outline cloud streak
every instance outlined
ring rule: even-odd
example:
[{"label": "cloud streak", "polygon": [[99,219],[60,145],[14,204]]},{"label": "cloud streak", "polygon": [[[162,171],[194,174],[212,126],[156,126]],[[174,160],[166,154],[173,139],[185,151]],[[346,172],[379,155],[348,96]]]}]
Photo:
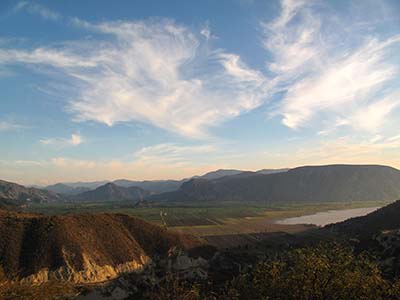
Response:
[{"label": "cloud streak", "polygon": [[72,134],[70,138],[55,138],[41,139],[40,142],[41,144],[46,145],[66,146],[77,146],[82,144],[83,142],[84,144],[84,138],[79,134]]},{"label": "cloud streak", "polygon": [[24,126],[16,123],[5,121],[0,121],[0,132],[13,131],[14,131],[21,129],[26,127]]}]

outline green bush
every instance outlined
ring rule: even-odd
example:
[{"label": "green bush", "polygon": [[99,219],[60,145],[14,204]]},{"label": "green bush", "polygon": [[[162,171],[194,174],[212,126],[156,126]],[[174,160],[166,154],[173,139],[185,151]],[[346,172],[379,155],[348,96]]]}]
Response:
[{"label": "green bush", "polygon": [[385,279],[376,265],[365,255],[354,255],[351,249],[337,244],[320,244],[319,246],[293,250],[272,259],[258,263],[252,272],[240,276],[232,282],[231,289],[235,289],[238,293],[240,300],[346,300],[361,300],[400,299],[400,284]]}]

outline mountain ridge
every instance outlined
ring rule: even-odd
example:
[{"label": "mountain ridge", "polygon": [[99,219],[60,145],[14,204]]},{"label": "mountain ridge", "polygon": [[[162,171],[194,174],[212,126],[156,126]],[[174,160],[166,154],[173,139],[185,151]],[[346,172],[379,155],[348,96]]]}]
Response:
[{"label": "mountain ridge", "polygon": [[79,194],[72,197],[71,200],[75,201],[94,202],[99,202],[122,201],[141,201],[151,193],[138,187],[133,186],[131,187],[123,187],[119,186],[114,183],[108,183],[99,187],[94,190],[87,191]]},{"label": "mountain ridge", "polygon": [[14,206],[23,205],[29,202],[35,202],[40,203],[58,201],[63,200],[62,196],[56,193],[31,187],[27,187],[14,183],[2,180],[0,180],[0,206],[6,207],[10,207]]},{"label": "mountain ridge", "polygon": [[223,177],[213,180],[208,180],[201,178],[192,179],[182,184],[180,189],[174,192],[150,196],[150,201],[215,201],[254,202],[266,203],[273,202],[312,202],[321,201],[325,202],[360,201],[373,201],[377,200],[392,201],[400,198],[400,171],[392,167],[377,165],[349,165],[339,164],[337,165],[313,166],[306,166],[294,168],[287,171],[273,174],[240,174]]}]

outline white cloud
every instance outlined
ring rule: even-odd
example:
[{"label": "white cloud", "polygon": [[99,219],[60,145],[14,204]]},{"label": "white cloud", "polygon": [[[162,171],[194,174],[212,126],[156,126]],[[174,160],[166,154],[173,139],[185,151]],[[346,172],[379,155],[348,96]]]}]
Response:
[{"label": "white cloud", "polygon": [[[268,64],[268,68],[276,74],[277,87],[285,93],[280,105],[278,113],[283,116],[282,123],[288,127],[295,129],[306,126],[318,118],[330,119],[330,129],[319,130],[320,134],[327,134],[332,131],[332,123],[336,126],[350,126],[357,130],[376,131],[382,126],[384,121],[397,105],[397,101],[387,99],[396,89],[387,89],[398,76],[399,67],[394,58],[399,51],[400,36],[394,36],[380,40],[369,36],[358,48],[354,46],[357,35],[356,28],[352,33],[351,45],[343,33],[347,30],[353,30],[353,24],[342,22],[333,22],[332,14],[325,14],[322,7],[318,5],[318,14],[314,8],[317,2],[311,1],[281,1],[282,7],[280,16],[271,23],[263,24],[265,31],[264,47],[272,54],[273,60]],[[389,94],[379,95],[385,88]],[[342,120],[339,125],[336,120]]]},{"label": "white cloud", "polygon": [[145,147],[135,153],[136,163],[143,163],[155,165],[160,164],[173,164],[178,165],[191,164],[195,161],[199,162],[200,160],[204,160],[203,156],[209,154],[214,153],[218,150],[215,146],[211,145],[201,145],[185,146],[169,143],[159,144]]},{"label": "white cloud", "polygon": [[27,160],[17,160],[13,162],[16,163],[14,164],[21,166],[38,166],[42,165],[43,162],[39,161]]},{"label": "white cloud", "polygon": [[26,1],[20,1],[15,5],[14,10],[15,12],[22,11],[26,11],[31,14],[35,14],[40,16],[45,19],[53,20],[54,21],[60,19],[61,17],[59,14],[41,5],[32,2]]},{"label": "white cloud", "polygon": [[392,136],[388,138],[387,139],[388,142],[395,142],[399,141],[400,143],[400,134],[398,135]]},{"label": "white cloud", "polygon": [[[281,0],[281,14],[271,22],[261,24],[265,32],[263,45],[270,55],[266,63],[268,74],[261,67],[258,71],[245,64],[239,55],[219,49],[212,49],[207,41],[212,35],[207,23],[198,35],[186,27],[165,19],[153,19],[142,21],[120,21],[95,24],[76,18],[69,19],[73,25],[94,32],[94,39],[87,41],[68,42],[62,47],[40,47],[31,51],[6,48],[0,48],[0,64],[19,64],[36,66],[40,68],[48,67],[64,76],[62,82],[67,83],[69,91],[67,109],[76,121],[97,121],[111,126],[120,122],[144,122],[189,137],[200,138],[209,137],[209,128],[261,106],[272,99],[276,101],[270,110],[282,117],[282,123],[289,128],[297,129],[311,125],[316,126],[320,135],[329,135],[341,126],[374,133],[379,130],[397,107],[396,101],[387,99],[399,89],[394,82],[398,76],[399,66],[395,59],[399,53],[400,35],[378,39],[373,33],[357,32],[359,17],[354,25],[335,12],[328,4],[317,1]],[[24,9],[32,5],[21,1],[16,10]],[[368,120],[359,117],[366,113],[370,116]],[[328,124],[328,128],[321,128],[320,123]]]},{"label": "white cloud", "polygon": [[261,105],[265,99],[265,88],[266,80],[262,74],[251,69],[241,62],[240,57],[217,49],[211,50],[206,47],[201,47],[201,41],[187,28],[168,20],[152,20],[140,22],[111,22],[95,25],[80,21],[74,24],[95,31],[104,39],[82,48],[76,43],[62,49],[40,48],[33,51],[7,50],[0,50],[0,64],[18,63],[47,65],[59,70],[74,80],[74,88],[79,94],[71,100],[68,107],[69,111],[74,114],[77,121],[91,120],[104,123],[110,126],[118,122],[141,121],[190,137],[206,137],[208,128]]},{"label": "white cloud", "polygon": [[94,161],[84,160],[74,159],[62,157],[55,157],[57,158],[52,158],[50,162],[55,166],[65,168],[75,169],[76,168],[85,168],[92,169],[97,167],[97,163]]},{"label": "white cloud", "polygon": [[72,134],[70,138],[69,139],[61,138],[55,138],[41,139],[40,142],[41,143],[45,145],[49,145],[66,146],[77,146],[83,143],[84,141],[83,137],[79,134]]},{"label": "white cloud", "polygon": [[242,63],[238,55],[222,53],[220,56],[222,65],[223,65],[227,73],[238,80],[239,83],[250,83],[253,85],[257,85],[262,86],[265,82],[265,77],[259,72],[249,68]]},{"label": "white cloud", "polygon": [[77,57],[76,54],[49,48],[38,48],[30,52],[21,50],[9,49],[0,49],[0,63],[5,64],[16,63],[14,62],[29,64],[41,64],[50,65],[56,68],[67,68],[71,73],[73,69],[77,69],[81,67],[88,67],[86,68],[94,67],[97,65],[96,61],[92,61],[90,57],[85,59],[81,57]]},{"label": "white cloud", "polygon": [[208,25],[206,25],[200,32],[208,41],[211,37],[211,32]]},{"label": "white cloud", "polygon": [[354,126],[367,131],[374,132],[381,128],[387,120],[387,116],[397,107],[400,106],[400,94],[396,94],[388,97],[384,99],[375,101],[371,104],[365,106],[360,109],[354,113],[354,115],[350,116],[350,123]]},{"label": "white cloud", "polygon": [[207,22],[204,27],[200,30],[200,34],[204,36],[207,41],[211,39],[215,39],[219,38],[217,36],[213,34],[211,30],[208,22]]},{"label": "white cloud", "polygon": [[[266,36],[263,42],[264,46],[273,56],[273,61],[268,64],[269,69],[284,77],[290,77],[297,76],[297,73],[302,73],[301,67],[306,64],[317,55],[321,51],[320,47],[316,45],[316,37],[319,33],[320,21],[311,14],[307,9],[306,3],[310,5],[313,1],[308,2],[302,1],[285,0],[280,2],[282,7],[281,14],[272,23],[262,23]],[[302,14],[302,23],[291,24],[292,20],[297,14]]]}]

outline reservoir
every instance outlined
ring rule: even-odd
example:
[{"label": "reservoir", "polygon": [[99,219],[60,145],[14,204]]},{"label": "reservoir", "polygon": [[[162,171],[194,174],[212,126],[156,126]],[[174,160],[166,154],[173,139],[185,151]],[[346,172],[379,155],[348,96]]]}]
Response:
[{"label": "reservoir", "polygon": [[311,215],[307,215],[279,220],[275,223],[280,224],[285,224],[289,225],[300,224],[313,224],[319,226],[324,226],[328,224],[340,222],[354,217],[363,216],[368,214],[380,208],[381,207],[370,207],[366,208],[361,208],[338,210],[332,210],[323,212],[319,212]]}]

